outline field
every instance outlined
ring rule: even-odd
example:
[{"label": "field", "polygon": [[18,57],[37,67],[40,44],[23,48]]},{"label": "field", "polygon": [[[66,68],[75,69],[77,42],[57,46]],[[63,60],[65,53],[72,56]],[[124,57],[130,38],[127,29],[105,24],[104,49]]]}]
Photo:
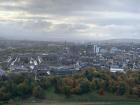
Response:
[{"label": "field", "polygon": [[139,98],[130,98],[123,96],[117,96],[106,93],[105,95],[101,96],[100,96],[94,92],[92,92],[82,95],[78,96],[80,95],[74,95],[69,98],[66,98],[65,95],[59,94],[54,93],[52,88],[50,88],[46,93],[46,99],[42,100],[31,98],[26,100],[15,100],[14,102],[14,100],[8,104],[5,105],[140,105],[140,101]]},{"label": "field", "polygon": [[43,102],[41,103],[31,102],[27,103],[29,102],[25,103],[27,102],[23,103],[25,102],[21,103],[23,102],[19,103],[17,103],[11,104],[9,105],[140,105],[140,102],[57,102],[59,103],[55,102],[52,103],[50,102],[51,103],[47,102],[48,103]]}]

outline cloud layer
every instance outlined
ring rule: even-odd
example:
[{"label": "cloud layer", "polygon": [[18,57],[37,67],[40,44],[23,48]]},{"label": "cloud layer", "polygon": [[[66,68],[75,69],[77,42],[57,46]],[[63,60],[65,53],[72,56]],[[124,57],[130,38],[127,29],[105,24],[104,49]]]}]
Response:
[{"label": "cloud layer", "polygon": [[68,40],[72,41],[81,40],[98,40],[114,38],[140,38],[140,9],[139,4],[140,6],[140,0],[0,0],[0,36],[16,39],[22,39],[45,40]]}]

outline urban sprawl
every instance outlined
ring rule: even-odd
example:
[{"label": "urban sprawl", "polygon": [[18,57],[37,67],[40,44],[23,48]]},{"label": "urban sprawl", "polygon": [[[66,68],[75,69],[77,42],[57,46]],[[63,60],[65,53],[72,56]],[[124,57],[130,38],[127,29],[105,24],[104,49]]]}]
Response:
[{"label": "urban sprawl", "polygon": [[[110,71],[115,73],[118,72],[124,72],[128,70],[136,70],[140,69],[140,46],[139,44],[131,43],[113,43],[115,44],[109,43],[69,43],[65,42],[60,44],[61,43],[43,43],[43,47],[41,48],[45,48],[48,49],[52,47],[55,47],[60,48],[53,51],[43,51],[46,49],[41,50],[37,52],[34,52],[34,48],[32,52],[27,51],[27,52],[23,50],[23,52],[21,51],[17,52],[14,50],[21,50],[26,48],[27,45],[27,49],[30,49],[30,47],[35,48],[37,44],[33,43],[27,43],[23,41],[24,42],[20,43],[22,46],[20,49],[18,45],[17,46],[13,46],[7,45],[9,47],[6,47],[0,46],[0,54],[1,58],[0,67],[0,75],[4,75],[7,73],[29,73],[34,74],[37,76],[58,75],[70,75],[84,69],[89,68],[95,68],[97,69]],[[41,45],[37,47],[38,48],[42,47],[41,46]],[[5,53],[5,52],[10,52],[6,54]],[[3,41],[3,43],[1,45],[5,43]]]}]

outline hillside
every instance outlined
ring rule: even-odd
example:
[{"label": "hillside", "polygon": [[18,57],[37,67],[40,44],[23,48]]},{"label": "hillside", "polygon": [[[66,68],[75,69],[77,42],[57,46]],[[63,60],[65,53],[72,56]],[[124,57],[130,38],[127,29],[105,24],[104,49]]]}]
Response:
[{"label": "hillside", "polygon": [[104,40],[100,42],[107,43],[140,43],[140,39],[108,39],[110,40]]},{"label": "hillside", "polygon": [[12,100],[35,100],[37,99],[55,101],[129,101],[140,101],[140,72],[138,71],[128,71],[126,74],[122,73],[116,73],[116,74],[109,72],[102,71],[94,69],[90,69],[84,70],[80,72],[77,74],[70,76],[62,76],[64,77],[58,76],[51,76],[39,78],[39,80],[34,80],[34,76],[29,75],[25,74],[21,75],[9,74],[8,77],[2,77],[0,83],[0,102]]}]

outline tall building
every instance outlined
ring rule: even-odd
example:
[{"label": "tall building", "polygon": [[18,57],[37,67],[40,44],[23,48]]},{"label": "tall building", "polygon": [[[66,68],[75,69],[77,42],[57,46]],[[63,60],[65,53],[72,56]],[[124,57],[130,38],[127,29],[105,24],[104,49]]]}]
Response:
[{"label": "tall building", "polygon": [[97,46],[99,45],[94,45],[94,54],[98,54],[100,51],[100,47]]},{"label": "tall building", "polygon": [[99,54],[100,52],[100,47],[97,47],[96,50],[96,54]]},{"label": "tall building", "polygon": [[93,49],[95,55],[96,53],[97,45],[93,45],[94,51]]}]

